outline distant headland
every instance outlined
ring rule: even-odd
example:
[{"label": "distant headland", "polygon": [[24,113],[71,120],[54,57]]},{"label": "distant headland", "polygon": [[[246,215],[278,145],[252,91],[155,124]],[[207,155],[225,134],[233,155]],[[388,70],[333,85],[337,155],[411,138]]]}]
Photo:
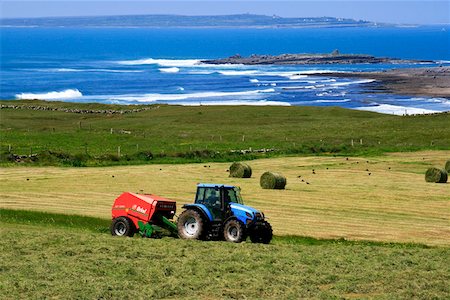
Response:
[{"label": "distant headland", "polygon": [[164,28],[254,28],[291,28],[324,27],[374,27],[387,25],[363,20],[357,20],[345,18],[325,17],[311,17],[287,18],[274,15],[270,16],[250,14],[238,14],[234,15],[220,15],[198,16],[170,15],[139,15],[117,16],[62,17],[24,18],[6,19],[2,19],[1,24],[2,27],[113,27]]}]

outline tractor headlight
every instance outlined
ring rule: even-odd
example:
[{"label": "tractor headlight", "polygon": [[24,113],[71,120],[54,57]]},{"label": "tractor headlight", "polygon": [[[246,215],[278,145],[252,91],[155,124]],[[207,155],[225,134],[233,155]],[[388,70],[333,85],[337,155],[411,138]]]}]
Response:
[{"label": "tractor headlight", "polygon": [[252,214],[248,213],[249,212],[246,212],[246,216],[250,219],[254,219],[253,218]]}]

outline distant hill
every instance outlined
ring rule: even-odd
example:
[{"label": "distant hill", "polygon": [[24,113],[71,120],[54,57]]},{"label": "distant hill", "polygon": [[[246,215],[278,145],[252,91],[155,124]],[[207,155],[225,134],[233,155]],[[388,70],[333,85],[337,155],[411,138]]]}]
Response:
[{"label": "distant hill", "polygon": [[240,14],[236,15],[198,16],[166,15],[141,15],[119,16],[68,17],[23,18],[9,19],[1,19],[1,26],[20,27],[231,27],[237,27],[262,28],[266,27],[273,28],[318,27],[363,27],[378,26],[378,24],[373,22],[358,20],[331,17],[297,18],[285,18],[277,16],[271,16],[247,14]]}]

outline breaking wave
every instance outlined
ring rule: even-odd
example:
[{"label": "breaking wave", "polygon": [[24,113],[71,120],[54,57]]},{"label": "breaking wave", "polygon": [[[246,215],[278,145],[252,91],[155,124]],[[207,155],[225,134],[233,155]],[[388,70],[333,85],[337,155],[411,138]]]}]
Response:
[{"label": "breaking wave", "polygon": [[441,112],[439,111],[426,109],[413,107],[398,106],[394,105],[384,104],[380,104],[375,106],[361,107],[357,107],[354,109],[360,110],[369,111],[387,114],[400,115],[422,114],[434,113]]},{"label": "breaking wave", "polygon": [[77,89],[67,89],[67,90],[56,92],[58,91],[54,91],[46,93],[25,93],[17,94],[15,95],[16,99],[29,99],[50,100],[55,100],[70,99],[79,98],[83,96],[81,92]]},{"label": "breaking wave", "polygon": [[165,67],[190,67],[195,66],[201,64],[201,60],[197,59],[174,60],[172,59],[159,59],[147,58],[145,59],[131,60],[117,61],[118,64],[125,65],[157,65]]},{"label": "breaking wave", "polygon": [[143,103],[161,101],[175,101],[191,99],[199,99],[216,98],[223,97],[256,96],[261,94],[272,93],[276,91],[273,89],[265,89],[263,90],[242,91],[238,92],[201,92],[181,94],[153,94],[133,95],[129,95],[111,96],[108,100],[113,100],[133,102],[139,102]]},{"label": "breaking wave", "polygon": [[176,73],[180,71],[181,70],[177,67],[171,67],[169,68],[162,68],[158,69],[160,72],[165,73]]}]

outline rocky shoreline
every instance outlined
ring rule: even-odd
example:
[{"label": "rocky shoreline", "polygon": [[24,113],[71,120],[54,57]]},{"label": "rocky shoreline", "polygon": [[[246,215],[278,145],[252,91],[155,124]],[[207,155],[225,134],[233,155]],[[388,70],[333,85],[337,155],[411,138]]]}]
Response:
[{"label": "rocky shoreline", "polygon": [[210,64],[231,64],[254,65],[300,65],[323,64],[368,64],[391,63],[395,64],[404,63],[433,63],[433,61],[419,60],[407,60],[383,57],[378,57],[362,54],[341,54],[337,49],[331,53],[327,54],[295,54],[267,55],[256,55],[254,54],[248,57],[243,57],[238,54],[227,58],[204,60],[201,63]]},{"label": "rocky shoreline", "polygon": [[375,82],[364,85],[371,92],[390,93],[403,95],[420,96],[450,98],[450,67],[427,67],[425,68],[395,69],[381,72],[337,72],[310,74],[312,76],[324,76],[346,78],[353,78],[374,79]]}]

